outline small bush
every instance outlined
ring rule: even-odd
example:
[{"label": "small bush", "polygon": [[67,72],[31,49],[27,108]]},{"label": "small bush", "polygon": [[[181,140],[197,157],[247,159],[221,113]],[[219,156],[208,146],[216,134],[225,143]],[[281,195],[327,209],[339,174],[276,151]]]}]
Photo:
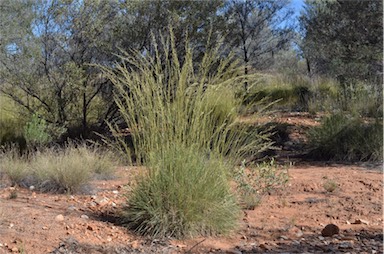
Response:
[{"label": "small bush", "polygon": [[173,148],[151,153],[149,165],[151,169],[148,175],[141,180],[131,194],[128,200],[128,206],[125,210],[124,216],[129,227],[141,234],[155,236],[187,237],[198,235],[211,235],[228,232],[236,226],[236,221],[239,217],[239,210],[234,197],[230,192],[228,177],[228,166],[220,160],[208,157],[192,147],[174,146]]},{"label": "small bush", "polygon": [[334,192],[338,189],[338,185],[336,181],[330,179],[328,180],[323,184],[323,188],[328,192]]},{"label": "small bush", "polygon": [[309,133],[309,141],[312,146],[312,150],[309,154],[310,157],[318,159],[332,160],[361,161],[381,161],[383,152],[383,123],[378,121],[365,123],[362,119],[340,114],[334,114],[324,119],[321,125],[312,129]]},{"label": "small bush", "polygon": [[0,94],[0,149],[9,148],[9,146],[14,146],[15,150],[17,148],[20,152],[26,149],[26,141],[23,135],[23,128],[25,124],[25,121],[22,113],[15,103],[10,99],[4,95]]},{"label": "small bush", "polygon": [[273,159],[268,162],[264,162],[251,167],[245,167],[244,162],[235,172],[235,178],[237,185],[238,192],[240,195],[240,200],[242,201],[244,208],[248,209],[252,209],[259,204],[264,195],[271,191],[276,189],[283,188],[289,179],[287,167],[277,165]]},{"label": "small bush", "polygon": [[24,136],[26,140],[28,145],[34,147],[38,146],[45,145],[51,141],[52,139],[51,135],[47,132],[47,125],[44,119],[40,118],[37,114],[34,114],[31,119],[26,125],[24,129]]}]

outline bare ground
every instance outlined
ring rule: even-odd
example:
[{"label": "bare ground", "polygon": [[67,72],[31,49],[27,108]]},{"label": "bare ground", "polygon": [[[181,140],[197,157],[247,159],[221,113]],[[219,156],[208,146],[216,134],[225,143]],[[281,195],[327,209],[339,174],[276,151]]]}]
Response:
[{"label": "bare ground", "polygon": [[[349,165],[299,161],[289,169],[290,182],[283,191],[272,193],[264,199],[262,203],[253,210],[245,210],[238,230],[229,236],[191,239],[180,241],[169,239],[151,239],[135,235],[120,224],[118,218],[118,211],[124,204],[127,190],[124,186],[131,181],[139,169],[135,168],[122,168],[118,170],[116,180],[93,180],[83,194],[71,195],[39,193],[33,190],[8,187],[5,179],[0,184],[0,253],[146,253],[331,253],[383,253],[383,173],[381,165]],[[340,227],[340,233],[330,237],[323,237],[320,232],[330,222]],[[294,145],[302,137],[298,128],[291,134],[289,146]],[[292,129],[301,120],[294,116],[282,116],[279,121],[293,122]],[[324,185],[332,182],[337,188],[332,192],[326,192]],[[314,124],[313,120],[308,120],[308,124]]]}]

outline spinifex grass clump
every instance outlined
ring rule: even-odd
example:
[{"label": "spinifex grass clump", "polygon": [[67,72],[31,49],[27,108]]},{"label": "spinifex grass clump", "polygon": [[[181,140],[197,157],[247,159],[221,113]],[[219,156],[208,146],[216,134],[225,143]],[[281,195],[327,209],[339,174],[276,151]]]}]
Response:
[{"label": "spinifex grass clump", "polygon": [[[193,49],[186,43],[185,52],[182,56],[177,54],[172,33],[168,39],[162,38],[160,46],[153,42],[153,54],[143,54],[135,52],[121,56],[121,62],[113,69],[105,69],[116,89],[116,102],[132,136],[133,142],[133,151],[121,141],[126,150],[130,159],[132,151],[137,159],[136,163],[143,162],[149,172],[140,180],[129,198],[124,218],[129,226],[140,233],[155,236],[171,236],[180,237],[200,234],[207,235],[225,233],[235,226],[238,213],[238,208],[230,191],[229,182],[230,168],[242,155],[251,151],[258,152],[266,146],[260,140],[250,141],[241,126],[234,124],[237,104],[234,94],[234,86],[241,87],[244,81],[252,82],[252,77],[241,76],[239,66],[230,56],[220,61],[219,54],[220,46],[212,47],[206,52],[200,62],[193,62]],[[114,132],[119,130],[111,126]]]},{"label": "spinifex grass clump", "polygon": [[364,122],[362,119],[338,113],[327,117],[323,120],[321,125],[310,130],[309,135],[309,140],[313,148],[309,155],[311,158],[330,160],[359,161],[381,161],[383,154],[383,123],[375,119],[373,122]]},{"label": "spinifex grass clump", "polygon": [[149,172],[148,177],[140,181],[129,200],[129,206],[124,214],[129,226],[139,232],[155,236],[168,236],[181,237],[197,235],[215,234],[219,232],[226,232],[234,227],[239,214],[239,209],[234,197],[230,192],[228,180],[228,168],[222,160],[214,158],[209,158],[195,147],[185,147],[181,144],[176,144],[171,148],[166,148],[161,151],[152,152],[149,156]]}]

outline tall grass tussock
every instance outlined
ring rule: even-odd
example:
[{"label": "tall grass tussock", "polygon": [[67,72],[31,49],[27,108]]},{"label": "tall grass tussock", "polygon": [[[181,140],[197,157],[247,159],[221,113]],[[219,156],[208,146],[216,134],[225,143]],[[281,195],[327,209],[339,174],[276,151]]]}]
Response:
[{"label": "tall grass tussock", "polygon": [[[257,153],[265,149],[265,136],[261,134],[251,141],[250,136],[245,134],[246,129],[235,123],[237,108],[240,103],[235,96],[235,87],[241,87],[244,81],[252,82],[252,76],[242,76],[239,64],[230,56],[223,59],[219,58],[220,45],[212,46],[208,44],[207,51],[199,63],[193,62],[193,50],[186,41],[185,54],[179,55],[176,49],[172,31],[168,37],[162,37],[159,42],[153,39],[153,54],[144,55],[139,52],[125,53],[120,56],[121,60],[113,69],[103,68],[116,88],[116,102],[133,139],[133,148],[128,147],[121,138],[120,143],[125,149],[128,159],[134,153],[137,158],[136,163],[143,163],[148,171],[128,198],[124,218],[128,226],[140,234],[155,236],[187,237],[197,235],[211,235],[227,233],[236,226],[239,213],[239,208],[230,189],[229,183],[233,166],[244,154]],[[110,124],[113,133],[119,133],[117,125]]]}]

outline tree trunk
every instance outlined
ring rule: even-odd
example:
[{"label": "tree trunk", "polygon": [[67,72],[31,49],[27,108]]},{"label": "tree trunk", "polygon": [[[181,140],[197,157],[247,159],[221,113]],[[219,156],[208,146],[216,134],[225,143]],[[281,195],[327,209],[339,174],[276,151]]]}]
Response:
[{"label": "tree trunk", "polygon": [[83,100],[82,117],[82,132],[84,137],[86,137],[87,133],[88,126],[87,125],[87,109],[86,94],[87,93],[83,92]]}]

